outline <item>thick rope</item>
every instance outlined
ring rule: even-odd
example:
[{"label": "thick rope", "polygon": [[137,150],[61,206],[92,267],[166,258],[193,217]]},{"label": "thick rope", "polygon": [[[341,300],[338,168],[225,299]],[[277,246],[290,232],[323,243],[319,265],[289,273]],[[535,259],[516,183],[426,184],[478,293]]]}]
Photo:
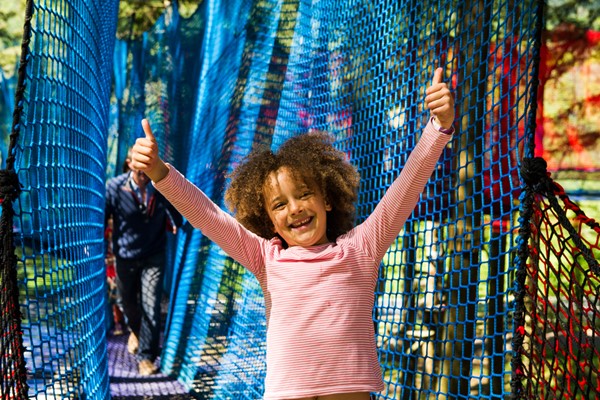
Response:
[{"label": "thick rope", "polygon": [[15,107],[5,170],[0,170],[0,202],[2,209],[2,213],[0,217],[1,246],[0,251],[0,272],[3,284],[2,293],[1,319],[3,332],[1,357],[10,358],[10,362],[3,360],[1,365],[13,367],[2,371],[0,379],[2,399],[9,399],[24,400],[28,399],[28,392],[27,373],[23,342],[17,273],[17,260],[13,237],[13,224],[14,214],[13,203],[18,197],[21,191],[19,180],[14,168],[16,146],[19,135],[20,122],[22,115],[25,90],[26,72],[29,56],[29,46],[31,38],[31,21],[33,14],[33,0],[27,0],[25,15],[25,19],[17,86],[15,97]]},{"label": "thick rope", "polygon": [[523,399],[527,397],[523,387],[524,369],[522,358],[524,351],[523,345],[525,333],[525,319],[526,313],[525,304],[527,271],[526,267],[529,254],[529,240],[531,236],[530,222],[534,213],[536,182],[541,182],[539,177],[546,173],[545,161],[541,159],[524,158],[522,162],[521,175],[525,183],[521,196],[521,214],[519,218],[520,229],[517,240],[518,246],[518,253],[516,261],[515,292],[514,332],[512,341],[512,345],[514,353],[511,362],[512,369],[511,386],[512,390],[511,399]]},{"label": "thick rope", "polygon": [[0,205],[6,200],[10,200],[11,202],[17,199],[20,193],[21,189],[17,174],[12,170],[0,170]]}]

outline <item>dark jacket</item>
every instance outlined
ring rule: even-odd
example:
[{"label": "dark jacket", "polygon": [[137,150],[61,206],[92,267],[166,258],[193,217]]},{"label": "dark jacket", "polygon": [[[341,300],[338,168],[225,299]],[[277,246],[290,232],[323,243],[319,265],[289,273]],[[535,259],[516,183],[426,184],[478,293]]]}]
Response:
[{"label": "dark jacket", "polygon": [[112,238],[113,252],[117,258],[128,260],[146,258],[164,251],[166,245],[167,233],[172,231],[173,226],[182,226],[183,218],[165,198],[148,183],[149,195],[147,206],[143,206],[129,184],[130,172],[108,179],[106,186],[105,222],[112,216],[113,221]]}]

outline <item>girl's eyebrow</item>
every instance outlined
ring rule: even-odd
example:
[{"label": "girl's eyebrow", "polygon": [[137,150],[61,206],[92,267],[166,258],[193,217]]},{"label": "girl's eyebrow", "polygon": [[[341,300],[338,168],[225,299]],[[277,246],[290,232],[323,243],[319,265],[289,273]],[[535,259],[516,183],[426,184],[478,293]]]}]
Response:
[{"label": "girl's eyebrow", "polygon": [[270,199],[269,204],[272,204],[277,202],[280,201],[280,196],[275,196]]},{"label": "girl's eyebrow", "polygon": [[303,181],[298,181],[300,182],[296,182],[296,189],[299,190],[304,190],[312,188],[307,184],[307,183]]},{"label": "girl's eyebrow", "polygon": [[269,195],[269,193],[266,193],[265,196],[268,203],[268,204],[272,204],[278,201],[281,201],[281,195],[278,194],[274,195]]}]

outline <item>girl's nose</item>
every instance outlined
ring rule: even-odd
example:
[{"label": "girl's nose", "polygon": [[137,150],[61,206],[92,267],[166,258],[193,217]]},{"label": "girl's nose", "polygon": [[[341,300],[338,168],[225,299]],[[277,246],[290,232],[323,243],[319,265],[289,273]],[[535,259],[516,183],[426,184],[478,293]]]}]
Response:
[{"label": "girl's nose", "polygon": [[300,201],[295,200],[291,200],[289,203],[289,208],[291,213],[295,215],[296,214],[300,213],[302,210],[302,205]]}]

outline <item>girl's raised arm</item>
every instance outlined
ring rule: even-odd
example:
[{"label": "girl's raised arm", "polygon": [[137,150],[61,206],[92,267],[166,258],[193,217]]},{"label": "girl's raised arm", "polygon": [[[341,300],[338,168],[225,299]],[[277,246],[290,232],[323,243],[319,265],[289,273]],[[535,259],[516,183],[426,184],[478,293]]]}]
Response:
[{"label": "girl's raised arm", "polygon": [[427,182],[430,178],[441,155],[452,135],[443,132],[452,131],[454,119],[454,98],[447,85],[441,81],[443,69],[439,68],[435,71],[431,86],[426,91],[425,105],[431,112],[431,121],[427,123],[419,140],[402,169],[399,175],[387,190],[371,215],[360,225],[354,229],[353,239],[375,260],[380,260],[401,231],[406,221],[414,209]]}]

